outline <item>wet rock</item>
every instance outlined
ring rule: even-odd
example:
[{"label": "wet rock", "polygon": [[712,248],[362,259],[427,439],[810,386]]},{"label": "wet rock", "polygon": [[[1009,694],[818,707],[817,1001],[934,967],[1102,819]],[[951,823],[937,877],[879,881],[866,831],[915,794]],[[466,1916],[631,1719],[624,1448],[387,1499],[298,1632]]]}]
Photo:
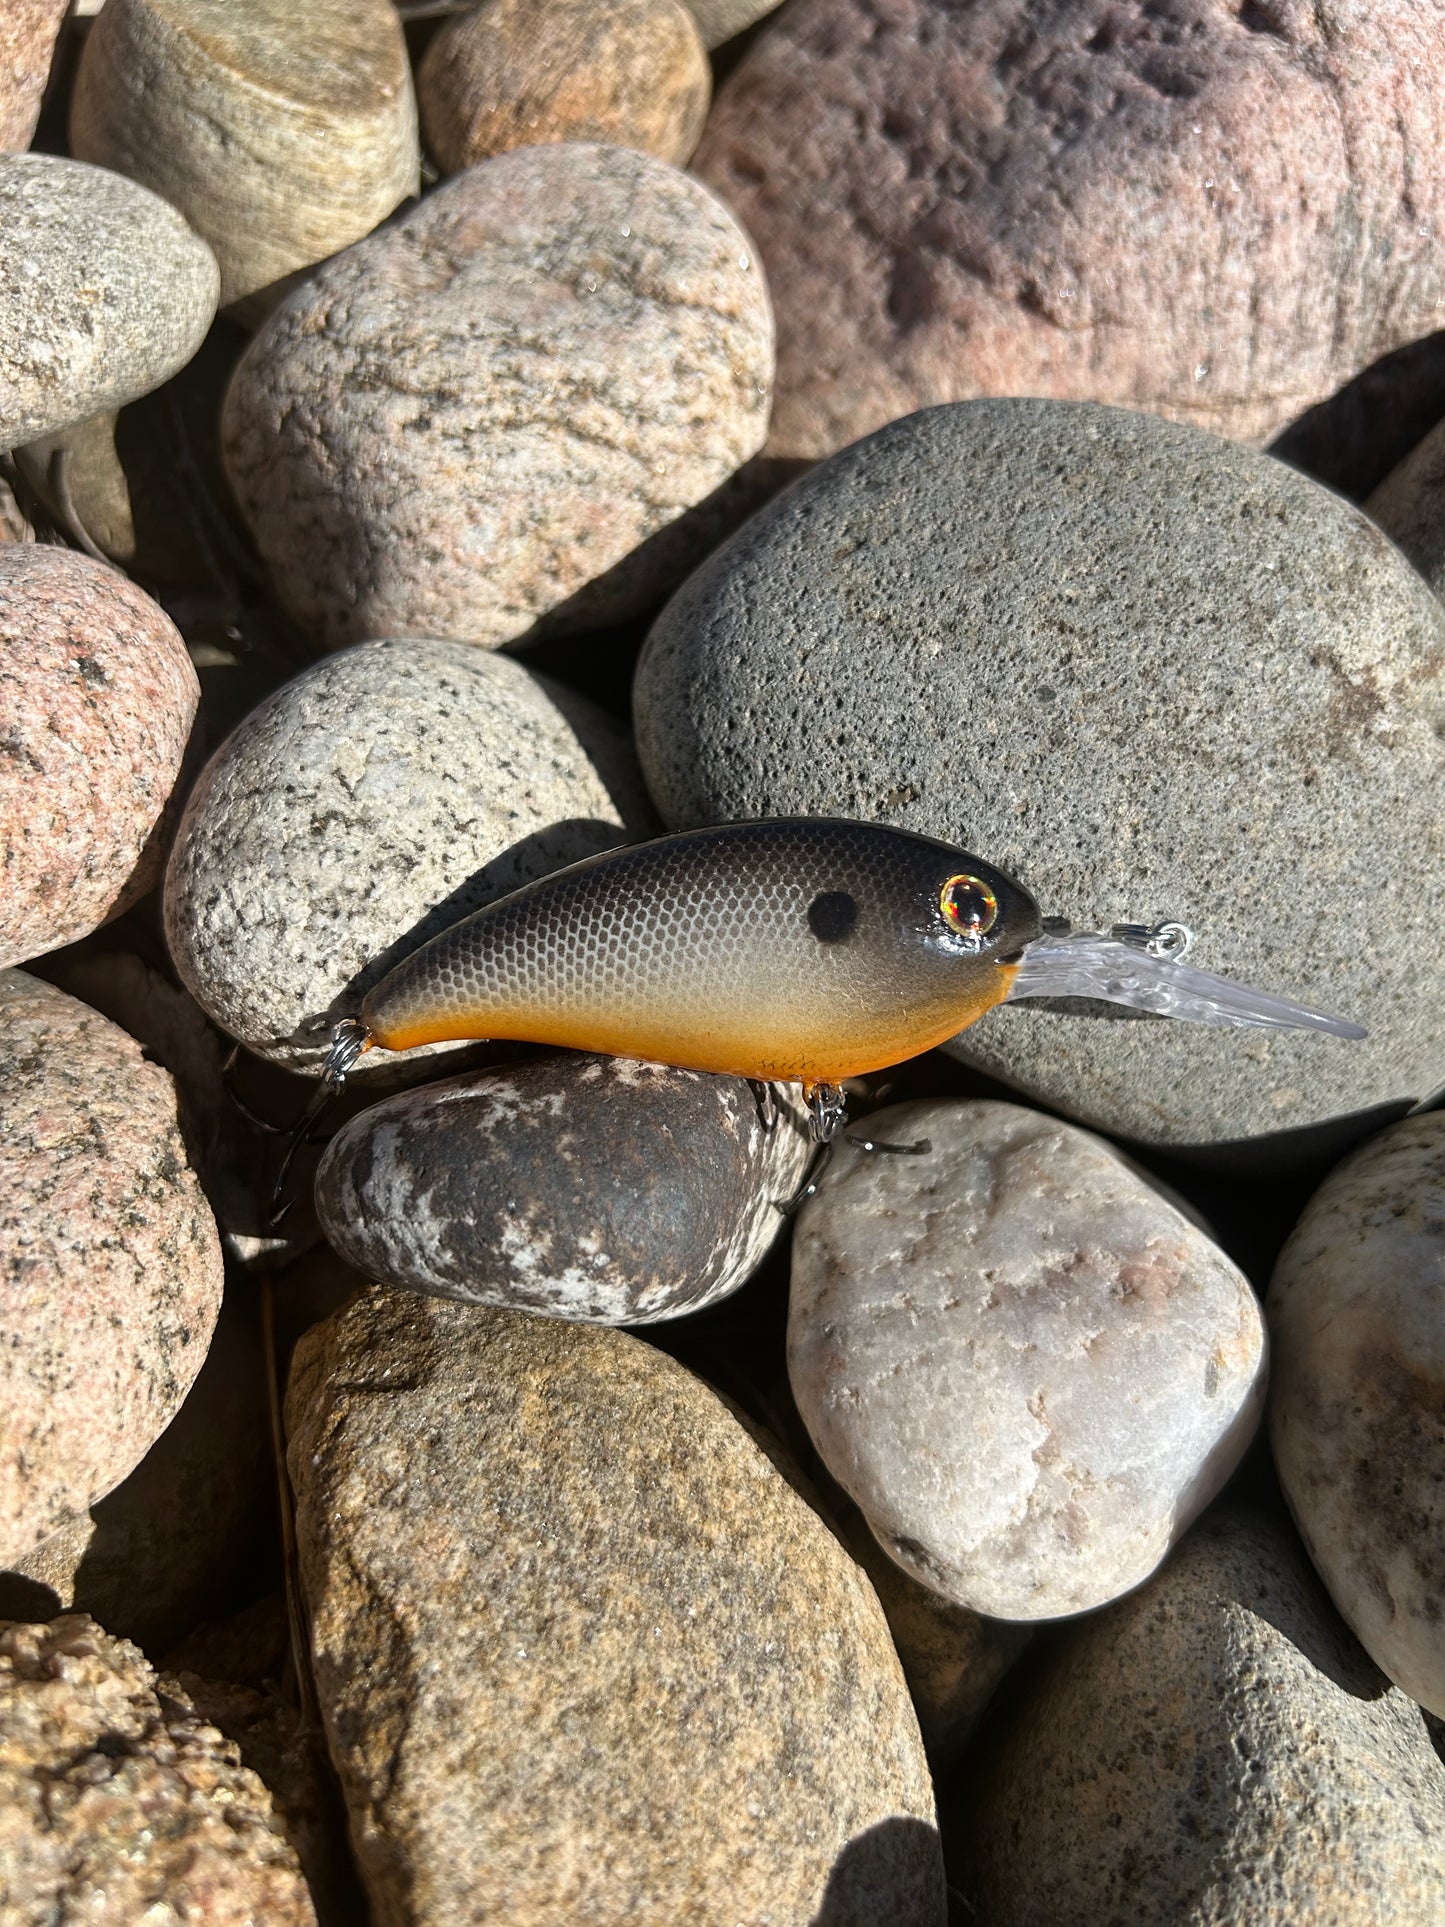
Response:
[{"label": "wet rock", "polygon": [[1290,1541],[1261,1520],[1224,1518],[1199,1527],[1147,1589],[1069,1632],[1030,1689],[980,1751],[946,1832],[957,1851],[949,1876],[977,1927],[1134,1927],[1145,1921],[1200,1927],[1247,1921],[1293,1927],[1412,1927],[1445,1911],[1445,1852],[1438,1820],[1445,1780],[1418,1709],[1386,1685],[1336,1618]]},{"label": "wet rock", "polygon": [[68,0],[8,0],[0,18],[0,152],[28,149],[36,127],[56,40],[67,10]]},{"label": "wet rock", "polygon": [[137,180],[173,204],[211,245],[220,264],[222,303],[255,295],[366,235],[420,185],[416,112],[402,28],[387,0],[241,0],[113,0],[91,28],[77,73],[69,123],[74,154]]},{"label": "wet rock", "polygon": [[694,558],[636,549],[702,501],[755,452],[765,433],[772,368],[771,313],[749,242],[726,209],[693,179],[631,149],[567,142],[516,150],[464,171],[382,232],[322,269],[259,334],[235,375],[222,419],[228,472],[283,601],[299,625],[328,648],[376,635],[431,634],[492,646],[519,635],[594,579],[623,567],[612,619],[636,613],[665,592]]},{"label": "wet rock", "polygon": [[210,249],[163,200],[113,173],[52,155],[0,154],[0,450],[9,449],[128,401],[158,386],[195,354],[216,311],[219,275]]},{"label": "wet rock", "polygon": [[464,1076],[387,1099],[353,1120],[332,1142],[317,1173],[316,1204],[328,1240],[349,1263],[379,1282],[478,1304],[606,1324],[646,1323],[694,1312],[729,1295],[748,1279],[786,1223],[778,1208],[799,1186],[810,1155],[800,1091],[767,1130],[748,1082],[623,1060],[570,1054]]},{"label": "wet rock", "polygon": [[0,1487],[0,1560],[21,1557],[120,1482],[140,1461],[175,1415],[204,1361],[220,1303],[222,1262],[214,1223],[185,1156],[170,1077],[143,1059],[137,1043],[85,1006],[20,971],[0,973]]},{"label": "wet rock", "polygon": [[713,49],[732,39],[778,6],[781,0],[688,0],[688,9],[695,18],[708,48]]},{"label": "wet rock", "polygon": [[721,89],[695,164],[756,237],[778,307],[780,376],[770,447],[777,456],[819,457],[915,407],[985,395],[1037,395],[1144,407],[1236,438],[1264,440],[1383,353],[1445,321],[1445,281],[1434,238],[1445,216],[1440,48],[1433,15],[1411,0],[1325,13],[1292,1],[1241,10],[1199,3],[1119,11],[1111,0],[1039,8],[1030,0],[894,0],[800,0],[763,33]]},{"label": "wet rock", "polygon": [[1341,1613],[1377,1664],[1401,1689],[1445,1719],[1445,1353],[1440,1342],[1445,1299],[1445,1112],[1405,1120],[1375,1139],[1332,1172],[1310,1203],[1279,1259],[1266,1302],[1276,1366],[1269,1413],[1271,1437],[1281,1481],[1308,1550]]},{"label": "wet rock", "polygon": [[[1019,874],[1048,912],[1089,928],[1178,917],[1198,933],[1197,963],[1369,1026],[1365,1043],[1301,1033],[1227,1030],[1026,1002],[990,1012],[953,1046],[966,1060],[1085,1122],[1140,1142],[1184,1146],[1265,1138],[1416,1095],[1445,1054],[1445,981],[1433,910],[1445,835],[1436,801],[1445,692],[1445,614],[1361,513],[1277,462],[1144,415],[1033,400],[971,403],[912,416],[823,464],[759,514],[692,577],[656,622],[638,670],[634,699],[640,757],[669,827],[797,811],[881,819],[956,842]],[[1357,890],[1368,900],[1372,942],[1341,904]]]},{"label": "wet rock", "polygon": [[[453,642],[379,640],[318,664],[264,701],[224,744],[193,789],[177,835],[166,880],[166,929],[176,968],[205,1011],[252,1050],[278,1063],[315,1068],[325,1054],[328,1029],[402,956],[456,919],[551,870],[649,832],[648,809],[623,731],[592,704],[515,663]],[[398,1060],[374,1050],[357,1066],[357,1076],[373,1076]]]},{"label": "wet rock", "polygon": [[1370,494],[1365,503],[1365,511],[1400,548],[1438,596],[1445,593],[1445,423],[1437,424]]},{"label": "wet rock", "polygon": [[10,964],[61,946],[91,931],[158,882],[164,851],[151,839],[179,776],[199,698],[197,679],[180,636],[160,607],[120,574],[67,550],[19,543],[0,546],[0,687],[4,687],[5,737],[0,762],[0,830],[5,852],[5,887],[0,915],[0,961]]},{"label": "wet rock", "polygon": [[488,1916],[516,1923],[634,1917],[732,1927],[737,1920],[939,1923],[945,1918],[930,1789],[912,1710],[876,1598],[853,1563],[707,1387],[669,1359],[626,1334],[394,1294],[370,1294],[301,1341],[288,1397],[290,1454],[320,1696],[375,1917],[424,1925]]},{"label": "wet rock", "polygon": [[871,1115],[868,1127],[886,1142],[931,1141],[927,1156],[874,1158],[845,1146],[796,1225],[788,1341],[789,1374],[799,1409],[822,1459],[859,1506],[882,1546],[914,1577],[970,1610],[1022,1621],[1093,1609],[1141,1583],[1233,1470],[1255,1430],[1264,1395],[1264,1323],[1247,1282],[1224,1255],[1094,1136],[1012,1104],[935,1101],[899,1105]]},{"label": "wet rock", "polygon": [[515,147],[551,141],[601,141],[636,148],[683,167],[697,144],[711,99],[711,71],[697,26],[683,0],[494,0],[444,23],[429,44],[416,76],[419,106],[429,149],[447,174]]},{"label": "wet rock", "polygon": [[0,1864],[5,1868],[6,1919],[17,1927],[46,1927],[58,1920],[177,1922],[199,1920],[225,1927],[263,1920],[271,1927],[314,1927],[315,1915],[294,1853],[266,1787],[239,1763],[236,1747],[200,1718],[174,1681],[161,1686],[136,1648],[107,1634],[88,1617],[73,1614],[46,1625],[0,1624]]}]

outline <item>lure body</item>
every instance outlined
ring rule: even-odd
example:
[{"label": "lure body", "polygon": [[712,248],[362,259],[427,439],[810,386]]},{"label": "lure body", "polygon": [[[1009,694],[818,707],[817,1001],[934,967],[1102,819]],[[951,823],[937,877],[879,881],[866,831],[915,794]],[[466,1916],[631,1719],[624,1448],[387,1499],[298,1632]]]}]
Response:
[{"label": "lure body", "polygon": [[900,1062],[955,1035],[1007,996],[1023,950],[1043,930],[1038,908],[1026,890],[999,870],[947,844],[897,829],[840,819],[789,818],[692,831],[594,857],[522,888],[443,932],[393,969],[365,998],[359,1016],[370,1041],[392,1050],[468,1038],[519,1040],[647,1059],[685,1068],[821,1086]]}]

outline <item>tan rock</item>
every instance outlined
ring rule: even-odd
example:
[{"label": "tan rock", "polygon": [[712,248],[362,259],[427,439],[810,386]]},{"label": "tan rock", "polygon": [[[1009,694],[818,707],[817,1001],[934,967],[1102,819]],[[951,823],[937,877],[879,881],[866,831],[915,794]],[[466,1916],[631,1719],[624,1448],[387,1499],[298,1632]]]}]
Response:
[{"label": "tan rock", "polygon": [[185,1154],[169,1075],[143,1060],[139,1044],[85,1006],[18,970],[0,973],[0,1561],[21,1556],[83,1511],[136,1466],[176,1414],[205,1358],[221,1300],[222,1262],[215,1226]]},{"label": "tan rock", "polygon": [[174,205],[213,247],[221,267],[221,301],[226,305],[265,289],[363,237],[420,185],[414,96],[401,25],[385,0],[141,0],[110,0],[90,30],[75,82],[70,124],[73,153],[143,183]]},{"label": "tan rock", "polygon": [[377,1926],[625,1919],[646,1927],[733,1927],[736,1922],[942,1923],[945,1908],[928,1780],[912,1709],[876,1598],[857,1568],[713,1394],[673,1361],[619,1332],[388,1294],[371,1294],[301,1340],[288,1397],[290,1456],[320,1695]]},{"label": "tan rock", "polygon": [[19,151],[28,148],[35,131],[56,41],[67,10],[67,0],[6,0],[0,15],[0,151]]},{"label": "tan rock", "polygon": [[777,7],[781,0],[688,0],[689,10],[695,18],[708,48],[712,49],[730,40]]},{"label": "tan rock", "polygon": [[203,1921],[210,1927],[314,1927],[316,1914],[267,1788],[240,1763],[235,1745],[199,1718],[175,1681],[158,1689],[155,1674],[136,1649],[80,1615],[60,1617],[48,1625],[0,1624],[0,1901],[7,1927],[50,1927],[59,1920],[172,1926]]},{"label": "tan rock", "polygon": [[946,1821],[952,1882],[971,1927],[1400,1927],[1445,1918],[1445,1773],[1417,1708],[1384,1683],[1332,1611],[1283,1525],[1224,1517],[1200,1525],[1146,1589],[1072,1630],[978,1753]]},{"label": "tan rock", "polygon": [[637,148],[681,167],[697,145],[711,98],[711,70],[697,25],[681,0],[485,0],[484,4],[443,24],[428,46],[417,73],[418,106],[428,146],[446,174],[512,148],[552,141],[601,141]]},{"label": "tan rock", "polygon": [[7,754],[0,761],[0,833],[6,885],[0,896],[0,964],[21,961],[80,938],[134,901],[157,881],[165,853],[152,839],[181,771],[199,699],[198,679],[179,633],[159,606],[116,571],[62,548],[17,543],[0,546],[0,686]]},{"label": "tan rock", "polygon": [[567,142],[511,151],[462,172],[385,230],[322,269],[262,330],[238,368],[225,403],[223,431],[228,472],[284,603],[306,632],[331,649],[375,635],[432,635],[493,646],[518,636],[598,577],[621,574],[611,613],[636,612],[671,587],[689,559],[652,548],[662,532],[715,490],[757,449],[765,432],[772,368],[771,312],[749,242],[725,207],[689,176],[627,148]]},{"label": "tan rock", "polygon": [[1307,1548],[1338,1608],[1382,1671],[1434,1714],[1445,1719],[1445,1112],[1404,1119],[1337,1166],[1311,1200],[1279,1258],[1266,1302],[1276,1362],[1270,1402],[1270,1435],[1282,1484]]}]

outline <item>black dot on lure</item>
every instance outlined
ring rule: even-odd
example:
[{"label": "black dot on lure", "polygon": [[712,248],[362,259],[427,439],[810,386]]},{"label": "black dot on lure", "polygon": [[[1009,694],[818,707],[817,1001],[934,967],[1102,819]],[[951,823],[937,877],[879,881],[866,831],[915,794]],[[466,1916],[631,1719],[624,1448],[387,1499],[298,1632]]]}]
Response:
[{"label": "black dot on lure", "polygon": [[820,942],[831,944],[845,941],[852,933],[858,921],[858,906],[854,897],[845,891],[830,891],[819,895],[808,905],[807,918],[811,931]]}]

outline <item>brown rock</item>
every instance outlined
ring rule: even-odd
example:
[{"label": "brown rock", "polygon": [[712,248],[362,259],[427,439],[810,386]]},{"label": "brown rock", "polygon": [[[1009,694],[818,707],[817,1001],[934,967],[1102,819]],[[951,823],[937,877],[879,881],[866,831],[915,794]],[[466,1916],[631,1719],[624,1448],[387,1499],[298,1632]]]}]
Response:
[{"label": "brown rock", "polygon": [[22,972],[0,974],[0,1556],[14,1560],[74,1518],[136,1466],[176,1414],[205,1358],[221,1299],[222,1260],[214,1222],[184,1153],[170,1076],[143,1060],[139,1045],[96,1013]]},{"label": "brown rock", "polygon": [[418,103],[427,144],[446,174],[509,149],[552,141],[602,141],[632,147],[683,167],[696,147],[711,100],[711,70],[697,25],[681,0],[485,0],[485,4],[444,24],[431,41],[417,73]]},{"label": "brown rock", "polygon": [[290,1458],[321,1702],[377,1927],[505,1920],[513,1927],[586,1920],[731,1927],[737,1922],[942,1923],[944,1902],[928,1780],[911,1706],[876,1598],[851,1560],[709,1389],[647,1344],[614,1331],[389,1294],[369,1294],[300,1342],[288,1399]]},{"label": "brown rock", "polygon": [[204,1921],[207,1927],[315,1927],[312,1903],[270,1796],[255,1775],[240,1765],[236,1746],[200,1719],[175,1681],[158,1688],[154,1673],[134,1647],[107,1635],[94,1621],[76,1614],[46,1625],[4,1624],[0,1629],[0,1893],[7,1927],[52,1927],[58,1920],[169,1925]]},{"label": "brown rock", "polygon": [[67,8],[67,0],[6,0],[0,15],[0,151],[22,151],[28,148],[35,131],[55,45]]},{"label": "brown rock", "polygon": [[820,456],[923,404],[1001,394],[1101,400],[1152,410],[1242,439],[1264,439],[1384,352],[1438,327],[1445,318],[1445,263],[1437,236],[1445,222],[1445,107],[1438,11],[1426,0],[1324,9],[1299,0],[1253,0],[1238,9],[1192,0],[1156,6],[1107,0],[885,0],[796,0],[761,37],[721,89],[695,164],[755,235],[770,277],[779,323],[778,399],[769,448],[778,456]]},{"label": "brown rock", "polygon": [[632,573],[617,605],[634,613],[675,581],[639,546],[712,492],[759,447],[766,425],[772,359],[770,310],[749,242],[722,204],[689,177],[629,148],[572,142],[514,150],[463,172],[385,230],[324,267],[261,331],[238,369],[224,405],[223,436],[231,479],[285,604],[300,625],[330,649],[375,636],[433,636],[497,646],[620,563]]},{"label": "brown rock", "polygon": [[199,697],[197,678],[179,633],[157,605],[119,573],[66,550],[27,544],[0,545],[0,693],[5,733],[0,748],[0,820],[5,886],[0,896],[0,964],[17,962],[75,940],[117,913],[158,881],[164,850],[148,844],[180,772]]}]

